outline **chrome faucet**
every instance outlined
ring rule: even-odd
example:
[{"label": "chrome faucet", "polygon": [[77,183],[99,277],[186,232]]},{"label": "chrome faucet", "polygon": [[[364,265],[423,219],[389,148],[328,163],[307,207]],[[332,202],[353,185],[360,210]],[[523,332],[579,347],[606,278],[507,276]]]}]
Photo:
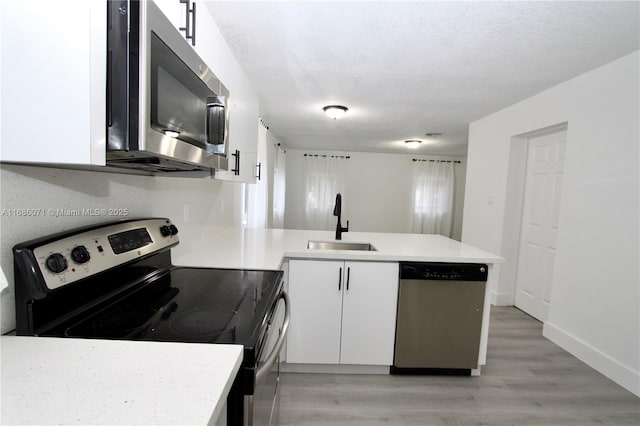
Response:
[{"label": "chrome faucet", "polygon": [[339,192],[336,196],[335,206],[334,208],[333,215],[338,217],[336,229],[336,237],[335,235],[336,240],[341,240],[342,234],[344,232],[349,232],[349,222],[347,219],[347,226],[343,228],[341,222],[341,198],[342,198]]}]

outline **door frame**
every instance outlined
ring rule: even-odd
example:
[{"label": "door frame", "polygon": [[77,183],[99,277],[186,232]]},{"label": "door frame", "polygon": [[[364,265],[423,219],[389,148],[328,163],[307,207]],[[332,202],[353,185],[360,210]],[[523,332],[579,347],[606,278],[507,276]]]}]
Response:
[{"label": "door frame", "polygon": [[[524,204],[524,194],[526,182],[526,173],[529,144],[529,139],[563,131],[567,131],[567,142],[568,138],[568,122],[563,122],[554,125],[512,136],[510,146],[507,187],[506,192],[504,222],[502,242],[502,252],[507,261],[501,265],[499,275],[499,282],[508,283],[505,287],[506,292],[496,293],[495,304],[499,306],[515,306],[516,284],[519,260],[519,252]],[[507,256],[511,253],[515,254],[512,258]]]}]

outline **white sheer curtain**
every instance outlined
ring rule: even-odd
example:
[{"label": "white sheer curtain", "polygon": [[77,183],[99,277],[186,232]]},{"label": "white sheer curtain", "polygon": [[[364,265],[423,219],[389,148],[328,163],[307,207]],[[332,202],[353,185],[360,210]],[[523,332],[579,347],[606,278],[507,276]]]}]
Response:
[{"label": "white sheer curtain", "polygon": [[285,195],[286,187],[286,161],[285,152],[281,147],[274,145],[275,152],[274,159],[273,186],[273,218],[272,227],[281,229],[284,228]]},{"label": "white sheer curtain", "polygon": [[429,161],[413,161],[413,198],[412,233],[439,234],[450,237],[452,232],[454,193],[455,184],[454,179],[454,162],[448,161],[427,160]]},{"label": "white sheer curtain", "polygon": [[335,221],[333,215],[333,210],[337,193],[342,193],[342,208],[343,218],[345,214],[345,199],[347,199],[345,192],[345,179],[347,159],[338,156],[324,155],[308,155],[304,157],[305,181],[305,216],[303,220],[304,229],[330,230],[335,228]]}]

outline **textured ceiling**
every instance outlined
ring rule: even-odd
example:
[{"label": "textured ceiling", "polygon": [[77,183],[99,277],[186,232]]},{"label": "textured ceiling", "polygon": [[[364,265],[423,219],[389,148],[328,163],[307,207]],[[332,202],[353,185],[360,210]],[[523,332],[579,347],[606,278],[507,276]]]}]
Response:
[{"label": "textured ceiling", "polygon": [[[262,117],[276,136],[289,148],[379,152],[408,152],[402,140],[418,138],[424,141],[415,153],[465,155],[469,123],[640,48],[640,2],[561,2],[505,1],[501,2],[371,1],[293,1],[283,2],[207,1],[207,5],[228,43],[260,96]],[[350,109],[343,119],[333,120],[323,115],[322,106],[341,103]],[[426,132],[442,132],[443,136],[436,138],[425,137]]]}]

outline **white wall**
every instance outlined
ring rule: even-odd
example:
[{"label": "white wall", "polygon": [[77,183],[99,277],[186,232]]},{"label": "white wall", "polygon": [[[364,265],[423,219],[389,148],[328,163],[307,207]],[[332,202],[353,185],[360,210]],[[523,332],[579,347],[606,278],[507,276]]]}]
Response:
[{"label": "white wall", "polygon": [[[212,222],[221,226],[240,225],[241,216],[242,184],[209,179],[151,177],[1,164],[0,169],[0,202],[2,214],[0,218],[0,263],[11,287],[3,290],[0,298],[1,320],[1,331],[6,332],[15,328],[15,318],[13,288],[13,268],[12,247],[19,242],[80,226],[121,219],[152,216],[169,217],[182,231],[180,237],[184,245],[189,240],[188,225]],[[34,217],[15,216],[12,209],[98,209],[121,208],[130,210],[128,216],[66,216],[56,217],[48,213]]]},{"label": "white wall", "polygon": [[[514,238],[505,233],[505,224],[512,221],[507,201],[510,157],[522,155],[519,135],[565,123],[567,127],[567,146],[555,269],[552,280],[551,304],[548,321],[544,326],[544,335],[634,393],[640,396],[640,263],[639,190],[640,91],[639,52],[635,52],[475,122],[470,127],[467,178],[462,241],[504,256],[507,262],[502,268],[511,269],[515,259],[510,243]],[[513,293],[513,280],[501,273],[494,296],[495,300],[508,300]]]},{"label": "white wall", "polygon": [[287,149],[287,156],[285,228],[292,229],[301,229],[303,225],[305,187],[304,153],[347,155],[351,157],[347,162],[348,168],[346,179],[347,190],[343,200],[342,222],[350,221],[350,230],[368,232],[392,232],[405,233],[410,232],[412,178],[411,158],[455,160],[462,162],[455,167],[456,188],[455,209],[452,238],[460,239],[461,233],[466,161],[465,157],[445,157],[393,154],[331,152]]}]

